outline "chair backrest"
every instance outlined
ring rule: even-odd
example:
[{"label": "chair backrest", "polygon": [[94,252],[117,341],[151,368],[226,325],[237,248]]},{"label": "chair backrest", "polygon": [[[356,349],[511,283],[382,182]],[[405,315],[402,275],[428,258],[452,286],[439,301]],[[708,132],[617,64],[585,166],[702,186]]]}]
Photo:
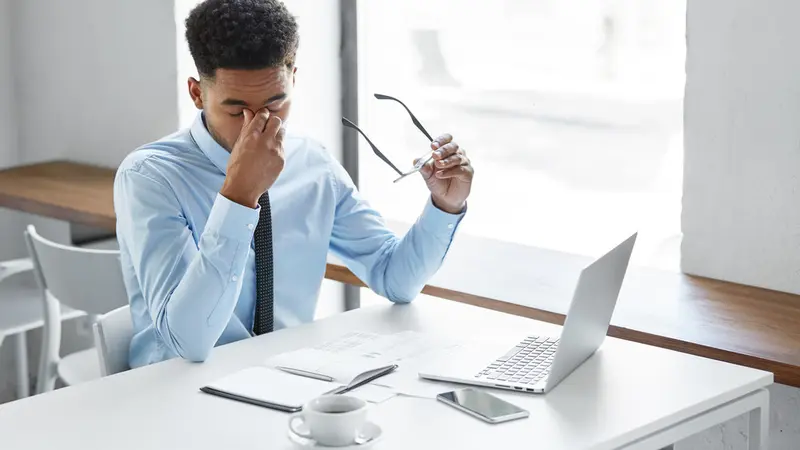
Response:
[{"label": "chair backrest", "polygon": [[100,362],[100,368],[102,376],[106,376],[126,371],[130,369],[128,361],[130,343],[133,335],[133,329],[130,312],[130,307],[127,305],[100,316],[94,324],[94,339]]},{"label": "chair backrest", "polygon": [[92,315],[100,315],[122,306],[128,302],[119,259],[119,251],[88,249],[59,244],[46,239],[39,235],[33,225],[29,225],[25,234],[37,278],[43,289],[58,301],[74,309],[80,310]]}]

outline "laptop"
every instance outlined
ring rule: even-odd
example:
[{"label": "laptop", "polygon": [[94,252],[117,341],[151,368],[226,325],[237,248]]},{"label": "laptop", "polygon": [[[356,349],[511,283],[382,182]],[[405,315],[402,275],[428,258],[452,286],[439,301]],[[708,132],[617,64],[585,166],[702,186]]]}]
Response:
[{"label": "laptop", "polygon": [[582,270],[578,279],[571,304],[560,336],[529,336],[509,349],[507,344],[499,348],[495,346],[467,348],[452,358],[448,358],[420,371],[419,376],[426,379],[536,393],[545,393],[551,390],[585,361],[592,356],[604,341],[636,240],[637,232]]}]

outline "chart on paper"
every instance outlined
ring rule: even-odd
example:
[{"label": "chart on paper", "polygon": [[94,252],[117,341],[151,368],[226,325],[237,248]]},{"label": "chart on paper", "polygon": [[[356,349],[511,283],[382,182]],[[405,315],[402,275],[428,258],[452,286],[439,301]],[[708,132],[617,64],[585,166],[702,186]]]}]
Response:
[{"label": "chart on paper", "polygon": [[418,362],[436,352],[443,351],[458,345],[457,341],[427,334],[409,331],[385,335],[367,332],[355,331],[320,345],[277,355],[267,360],[265,364],[275,367],[280,366],[303,370],[329,376],[339,383],[348,383],[356,376],[366,371],[392,364],[398,364],[402,373],[414,370]]}]

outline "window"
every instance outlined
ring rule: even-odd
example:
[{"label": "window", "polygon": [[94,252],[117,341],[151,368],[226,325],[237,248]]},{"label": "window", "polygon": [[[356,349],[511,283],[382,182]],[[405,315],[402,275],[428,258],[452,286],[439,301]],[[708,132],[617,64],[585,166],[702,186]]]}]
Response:
[{"label": "window", "polygon": [[[408,0],[401,2],[359,2],[360,124],[390,159],[410,165],[413,158],[424,152],[429,145],[397,103],[374,100],[373,93],[391,94],[405,101],[431,133],[451,132],[468,153],[477,169],[470,210],[460,232],[579,254],[596,255],[605,251],[628,230],[640,230],[634,262],[678,270],[683,141],[682,128],[685,46],[685,1],[631,0],[580,1],[576,0],[501,0],[470,5],[454,0]],[[362,139],[359,151],[360,188],[373,205],[389,219],[411,223],[420,212],[428,192],[419,178],[393,184],[393,171],[377,159]]]}]

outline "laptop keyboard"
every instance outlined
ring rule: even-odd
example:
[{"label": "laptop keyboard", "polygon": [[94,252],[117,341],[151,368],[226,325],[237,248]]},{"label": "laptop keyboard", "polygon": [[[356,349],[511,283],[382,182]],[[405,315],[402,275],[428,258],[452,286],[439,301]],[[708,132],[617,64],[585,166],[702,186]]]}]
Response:
[{"label": "laptop keyboard", "polygon": [[548,375],[558,344],[559,339],[532,336],[527,338],[504,355],[490,364],[482,371],[474,377],[494,381],[534,385],[538,383]]}]

